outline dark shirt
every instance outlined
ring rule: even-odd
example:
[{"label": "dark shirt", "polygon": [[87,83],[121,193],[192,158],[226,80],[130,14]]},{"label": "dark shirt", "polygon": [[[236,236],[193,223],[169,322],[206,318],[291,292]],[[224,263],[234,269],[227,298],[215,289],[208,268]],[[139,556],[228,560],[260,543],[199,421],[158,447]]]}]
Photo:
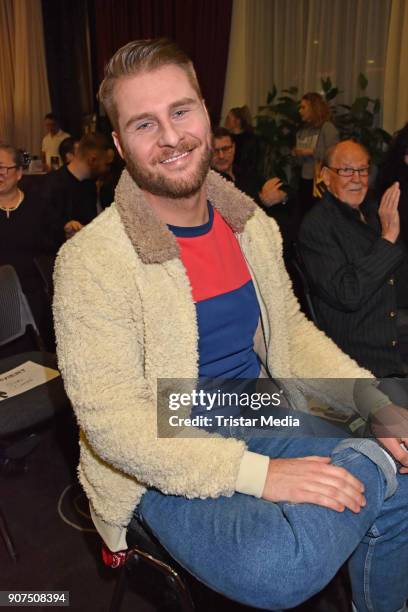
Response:
[{"label": "dark shirt", "polygon": [[355,359],[358,363],[378,376],[386,376],[402,372],[402,364],[398,345],[397,314],[398,301],[397,286],[399,278],[406,264],[406,250],[400,242],[393,244],[381,237],[377,203],[367,198],[360,207],[366,222],[361,219],[358,209],[353,209],[327,192],[304,218],[299,235],[299,246],[312,287],[316,294],[314,302],[320,327],[336,342],[341,349]]},{"label": "dark shirt", "polygon": [[246,194],[259,204],[260,204],[259,193],[261,190],[265,180],[255,172],[249,172],[234,162],[233,171],[234,179],[228,173],[220,172],[221,176],[222,176],[229,181],[233,182],[236,187],[241,191]]},{"label": "dark shirt", "polygon": [[253,199],[265,212],[269,217],[273,217],[278,224],[283,238],[283,254],[286,265],[292,257],[292,244],[295,238],[294,232],[293,213],[293,203],[290,198],[288,202],[276,204],[272,206],[264,206],[259,196],[261,190],[265,180],[262,176],[254,171],[250,172],[241,169],[241,167],[234,163],[233,170],[235,180],[228,174],[220,172],[221,176],[234,183],[238,189]]},{"label": "dark shirt", "polygon": [[0,265],[10,264],[14,267],[20,280],[24,293],[28,294],[34,291],[42,290],[42,281],[33,259],[40,255],[55,254],[58,245],[54,243],[54,230],[49,224],[49,220],[45,210],[45,203],[39,196],[33,197],[24,193],[24,198],[19,207],[14,211],[10,212],[8,219],[6,212],[0,210]]},{"label": "dark shirt", "polygon": [[233,134],[235,145],[235,162],[243,171],[248,173],[257,172],[260,164],[260,145],[258,136],[250,132],[242,132],[238,134]]},{"label": "dark shirt", "polygon": [[48,213],[52,219],[52,224],[58,228],[60,244],[64,241],[64,226],[68,221],[75,220],[79,221],[83,225],[88,224],[97,214],[97,194],[95,181],[88,179],[80,181],[70,172],[68,166],[62,166],[61,168],[48,174],[44,182],[43,190],[43,197],[47,204]]},{"label": "dark shirt", "polygon": [[[48,350],[55,350],[52,327],[52,318],[50,306],[45,292],[43,280],[40,271],[35,262],[35,258],[46,256],[52,261],[59,245],[55,243],[55,228],[50,225],[50,218],[46,213],[46,205],[37,192],[33,195],[25,193],[24,198],[19,207],[14,211],[10,212],[8,219],[6,212],[0,210],[0,265],[12,265],[17,272],[23,291],[27,298],[39,330]],[[25,350],[29,347],[21,344],[17,350]],[[18,348],[13,343],[14,351]]]}]

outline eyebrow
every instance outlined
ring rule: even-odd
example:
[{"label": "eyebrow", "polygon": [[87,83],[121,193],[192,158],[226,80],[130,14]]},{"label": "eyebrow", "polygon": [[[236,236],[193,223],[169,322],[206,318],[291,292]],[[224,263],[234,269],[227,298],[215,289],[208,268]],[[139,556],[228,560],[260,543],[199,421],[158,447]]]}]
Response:
[{"label": "eyebrow", "polygon": [[[139,121],[152,118],[155,116],[153,112],[146,112],[134,115],[129,118],[124,127],[125,130],[131,125]],[[193,98],[185,97],[170,104],[169,109],[171,111],[178,107],[188,105],[197,104],[197,100]]]}]

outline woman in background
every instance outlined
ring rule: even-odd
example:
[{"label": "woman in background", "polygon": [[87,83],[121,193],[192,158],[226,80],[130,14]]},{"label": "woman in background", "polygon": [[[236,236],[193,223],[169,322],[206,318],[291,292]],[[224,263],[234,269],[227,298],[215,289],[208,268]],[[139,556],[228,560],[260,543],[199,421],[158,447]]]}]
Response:
[{"label": "woman in background", "polygon": [[48,254],[55,255],[56,249],[51,221],[39,194],[31,194],[23,192],[19,185],[23,172],[23,157],[21,152],[11,145],[0,144],[0,266],[8,264],[14,267],[19,278],[23,291],[26,296],[42,338],[48,350],[53,350],[54,344],[51,309],[47,300],[41,275],[35,263],[35,258],[41,255]]},{"label": "woman in background", "polygon": [[300,220],[313,204],[313,181],[317,163],[322,161],[328,148],[337,143],[339,139],[337,129],[330,120],[330,107],[320,94],[311,92],[304,95],[301,100],[299,112],[304,125],[296,134],[296,146],[291,153],[298,158],[301,168],[301,177],[299,187],[299,198]]}]

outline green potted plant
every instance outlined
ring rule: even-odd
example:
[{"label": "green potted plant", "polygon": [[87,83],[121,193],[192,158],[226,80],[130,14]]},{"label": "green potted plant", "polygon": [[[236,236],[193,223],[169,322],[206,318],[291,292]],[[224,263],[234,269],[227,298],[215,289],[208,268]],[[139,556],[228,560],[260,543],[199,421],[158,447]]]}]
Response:
[{"label": "green potted plant", "polygon": [[[291,149],[295,144],[297,131],[302,123],[298,111],[299,103],[297,87],[286,88],[279,96],[275,84],[267,97],[266,105],[259,107],[259,113],[256,118],[256,131],[260,138],[264,155],[262,171],[265,176],[277,176],[292,188],[296,189],[298,174],[294,159],[291,155]],[[351,105],[332,103],[340,92],[338,88],[332,84],[330,77],[321,80],[321,86],[324,97],[332,109],[332,119],[339,132],[341,140],[353,138],[362,143],[370,153],[373,164],[378,165],[381,161],[391,139],[391,135],[379,126],[379,117],[381,106],[380,100],[369,98],[365,93],[369,82],[363,73],[358,76],[358,83],[361,93]]]}]

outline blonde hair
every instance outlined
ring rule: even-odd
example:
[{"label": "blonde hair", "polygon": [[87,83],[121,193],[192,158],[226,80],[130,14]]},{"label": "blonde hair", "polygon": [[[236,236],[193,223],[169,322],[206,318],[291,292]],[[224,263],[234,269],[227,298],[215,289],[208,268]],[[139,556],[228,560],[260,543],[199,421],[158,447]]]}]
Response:
[{"label": "blonde hair", "polygon": [[186,53],[175,42],[165,38],[132,41],[120,48],[113,56],[105,67],[105,75],[99,89],[99,97],[114,127],[118,129],[118,115],[114,95],[114,89],[116,82],[120,79],[136,75],[142,72],[153,71],[163,66],[172,65],[177,65],[185,72],[191,84],[202,100],[202,94],[192,62]]}]

